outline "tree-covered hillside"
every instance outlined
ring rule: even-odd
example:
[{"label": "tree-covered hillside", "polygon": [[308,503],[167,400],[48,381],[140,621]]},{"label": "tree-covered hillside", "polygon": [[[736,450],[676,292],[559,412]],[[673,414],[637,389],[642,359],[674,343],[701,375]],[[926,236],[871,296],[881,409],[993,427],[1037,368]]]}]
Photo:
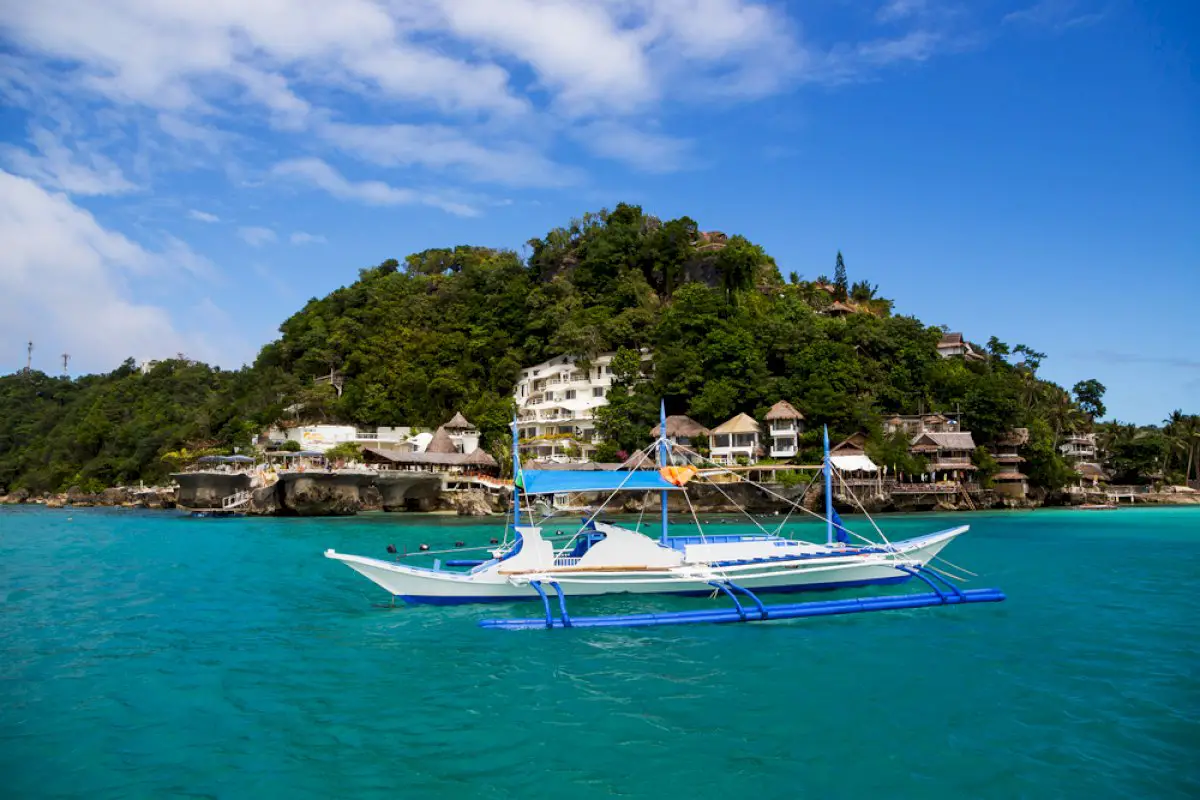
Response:
[{"label": "tree-covered hillside", "polygon": [[[459,409],[481,427],[489,444],[504,437],[513,412],[511,393],[521,368],[564,352],[584,357],[622,349],[626,373],[600,423],[611,455],[646,443],[661,397],[668,409],[712,426],[741,410],[759,416],[779,398],[791,401],[814,427],[827,422],[836,436],[867,430],[873,451],[903,459],[903,443],[883,438],[880,421],[890,414],[961,410],[963,425],[984,445],[1016,425],[1030,428],[1027,471],[1039,486],[1057,487],[1071,475],[1054,447],[1067,432],[1088,427],[1102,412],[1103,387],[1081,382],[1075,395],[1036,376],[1043,353],[991,339],[985,360],[942,359],[934,350],[942,331],[891,311],[891,305],[837,253],[833,279],[782,275],[771,257],[743,237],[701,232],[691,218],[663,221],[623,204],[530,241],[526,260],[512,252],[471,246],[429,250],[362,270],[357,281],[307,305],[280,326],[281,338],[265,346],[252,367],[233,373],[182,362],[166,362],[143,376],[129,361],[113,373],[70,380],[25,373],[0,378],[0,487],[42,490],[158,479],[172,468],[172,452],[247,445],[253,433],[282,417],[373,425],[438,425]],[[632,354],[643,347],[653,351],[653,371],[646,380],[635,379]],[[341,377],[343,392],[313,379],[333,372]]]}]

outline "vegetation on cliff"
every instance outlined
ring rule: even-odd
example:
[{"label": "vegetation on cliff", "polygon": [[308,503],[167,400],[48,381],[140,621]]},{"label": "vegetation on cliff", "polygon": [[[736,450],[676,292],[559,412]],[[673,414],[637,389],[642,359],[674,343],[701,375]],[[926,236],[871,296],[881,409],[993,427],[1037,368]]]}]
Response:
[{"label": "vegetation on cliff", "polygon": [[[883,437],[881,421],[891,414],[957,410],[979,444],[988,444],[1016,425],[1030,428],[1027,471],[1035,484],[1054,489],[1073,476],[1055,446],[1070,431],[1088,429],[1103,412],[1103,386],[1083,380],[1070,392],[1037,376],[1044,353],[991,339],[984,361],[939,358],[934,347],[943,331],[893,311],[868,280],[852,281],[840,252],[834,262],[835,279],[784,276],[762,248],[740,236],[703,233],[689,217],[664,222],[623,203],[530,240],[527,260],[510,251],[470,246],[428,250],[362,270],[357,281],[309,303],[280,326],[281,337],[263,348],[254,366],[233,373],[181,361],[166,361],[143,376],[130,361],[110,374],[67,379],[25,372],[0,378],[0,487],[24,487],[36,491],[160,479],[173,467],[171,453],[249,445],[252,435],[278,419],[339,421],[366,425],[438,425],[460,410],[481,427],[489,447],[502,443],[513,411],[511,393],[521,368],[564,352],[586,357],[617,349],[618,385],[599,421],[610,455],[645,444],[662,397],[668,409],[712,426],[741,410],[760,417],[773,402],[786,398],[805,415],[811,429],[827,422],[835,436],[867,431],[870,451],[892,465],[908,458],[901,442]],[[1186,427],[1179,421],[1172,430],[1115,429],[1111,437],[1131,475],[1177,470],[1200,460],[1200,452],[1173,444]],[[643,378],[637,353],[653,351],[652,371]],[[313,378],[333,373],[341,376],[342,392]]]}]

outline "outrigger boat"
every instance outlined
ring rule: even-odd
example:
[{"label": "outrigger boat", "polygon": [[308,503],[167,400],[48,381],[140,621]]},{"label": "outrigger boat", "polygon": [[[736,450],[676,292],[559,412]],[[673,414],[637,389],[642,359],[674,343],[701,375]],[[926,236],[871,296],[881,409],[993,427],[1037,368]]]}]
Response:
[{"label": "outrigger boat", "polygon": [[[431,568],[326,550],[325,557],[340,561],[406,603],[437,605],[542,600],[545,618],[484,620],[481,626],[499,628],[632,626],[716,622],[758,621],[916,607],[1002,601],[1006,598],[998,589],[961,589],[948,579],[961,579],[929,564],[950,542],[970,529],[964,525],[892,543],[875,527],[883,541],[872,541],[846,528],[832,506],[833,466],[826,429],[824,467],[826,542],[816,543],[792,539],[767,530],[752,534],[708,534],[692,511],[696,532],[673,536],[668,523],[668,499],[672,493],[682,493],[690,510],[689,482],[733,474],[726,470],[673,465],[663,410],[657,442],[659,470],[601,471],[523,471],[518,458],[516,426],[513,422],[514,481],[511,525],[486,561],[448,560],[446,565],[468,569]],[[734,602],[732,608],[594,617],[570,617],[566,598],[618,594],[660,594],[714,596],[720,592]],[[605,501],[561,547],[549,541],[528,510],[530,524],[522,524],[521,500],[567,493],[609,493]],[[660,492],[662,533],[656,539],[630,528],[597,520],[605,505],[621,492]],[[886,597],[869,597],[767,606],[758,593],[785,593],[905,583],[916,577],[933,592]],[[816,514],[759,486],[790,506],[792,511]],[[553,615],[548,589],[556,595],[560,614]],[[675,449],[695,459],[697,454],[675,445]]]}]

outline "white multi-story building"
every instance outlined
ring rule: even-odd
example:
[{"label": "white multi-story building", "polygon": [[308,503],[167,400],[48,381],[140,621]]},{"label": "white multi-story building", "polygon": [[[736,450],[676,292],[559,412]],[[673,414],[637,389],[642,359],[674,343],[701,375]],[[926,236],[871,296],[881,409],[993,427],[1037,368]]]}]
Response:
[{"label": "white multi-story building", "polygon": [[[586,370],[574,356],[559,356],[523,370],[513,395],[518,409],[518,427],[522,451],[530,458],[563,462],[589,460],[594,453],[598,440],[595,428],[595,410],[607,404],[608,392],[613,382],[612,361],[615,353],[603,353],[589,360]],[[643,371],[648,368],[651,356],[647,350],[642,352]]]},{"label": "white multi-story building", "polygon": [[798,454],[799,435],[803,432],[803,415],[784,399],[772,406],[765,417],[770,438],[770,458],[792,458]]},{"label": "white multi-story building", "polygon": [[1095,462],[1097,455],[1096,438],[1094,433],[1082,433],[1069,436],[1059,447],[1061,453],[1064,457],[1074,461],[1087,462]]},{"label": "white multi-story building", "polygon": [[740,413],[710,431],[710,456],[713,461],[722,464],[734,464],[741,460],[749,464],[755,463],[760,455],[760,427],[754,419],[745,413]]}]

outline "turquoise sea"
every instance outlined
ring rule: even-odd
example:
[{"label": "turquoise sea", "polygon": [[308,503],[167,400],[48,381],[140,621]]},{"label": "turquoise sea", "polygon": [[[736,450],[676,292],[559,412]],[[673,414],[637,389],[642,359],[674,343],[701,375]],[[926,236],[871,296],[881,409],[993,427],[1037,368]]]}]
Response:
[{"label": "turquoise sea", "polygon": [[[535,606],[386,608],[375,586],[321,554],[327,548],[386,557],[385,545],[486,544],[494,526],[420,515],[372,515],[343,519],[191,519],[164,512],[0,507],[0,797],[72,797],[687,798],[1186,798],[1200,795],[1200,508],[886,517],[881,522],[893,538],[970,522],[973,531],[946,550],[947,558],[981,574],[968,586],[999,586],[1009,594],[1007,603],[746,625],[514,632],[478,629],[479,617],[536,614]],[[577,611],[634,610],[639,600],[618,598],[577,604]],[[705,600],[659,599],[670,608],[705,604]]]}]

